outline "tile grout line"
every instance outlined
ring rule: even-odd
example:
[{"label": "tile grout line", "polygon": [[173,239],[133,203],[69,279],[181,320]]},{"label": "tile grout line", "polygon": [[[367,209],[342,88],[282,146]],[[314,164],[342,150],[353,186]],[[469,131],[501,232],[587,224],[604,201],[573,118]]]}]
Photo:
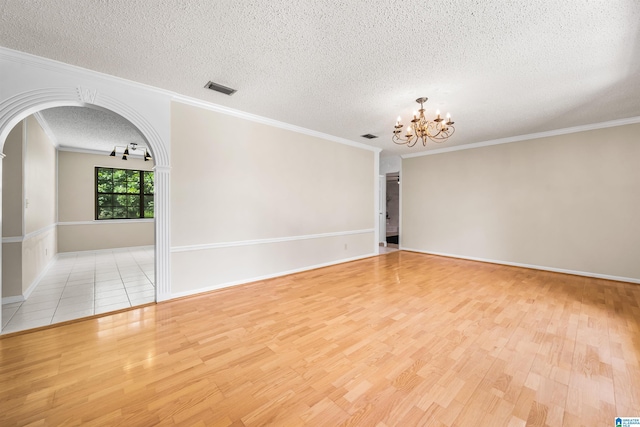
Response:
[{"label": "tile grout line", "polygon": [[[11,326],[13,325],[11,323],[15,316],[27,301],[28,300],[24,300],[19,303],[20,304],[16,310],[10,317],[6,324],[2,327],[2,333],[5,333],[5,330]],[[56,309],[54,309],[54,315],[53,313],[51,319],[48,324],[52,324],[52,321],[55,314],[55,310],[57,309],[57,305],[56,304]],[[70,274],[70,272],[65,281],[65,285],[63,288],[63,292],[66,285]],[[33,291],[36,292],[36,290]],[[22,330],[24,329],[19,329]]]},{"label": "tile grout line", "polygon": [[48,324],[53,324],[53,320],[60,304],[61,300],[70,278],[74,267],[77,261],[77,255],[75,255],[73,259],[74,259],[73,264],[70,269],[66,279],[65,284],[58,300],[58,304],[57,304],[51,319],[51,322]]},{"label": "tile grout line", "polygon": [[[91,311],[93,316],[97,313],[98,288],[97,284],[98,276],[98,265],[99,255],[96,251],[86,251],[89,253],[79,254],[62,258],[63,264],[55,266],[52,273],[63,278],[60,289],[56,286],[50,288],[60,292],[50,318],[47,316],[42,318],[48,326],[59,322],[55,320],[57,314],[62,315],[63,301],[66,291],[70,290],[69,285],[74,274],[83,275],[90,274],[91,278],[75,280],[79,286],[88,285],[87,280],[94,280],[90,287],[92,291],[91,302]],[[143,288],[150,284],[155,292],[155,285],[142,267],[138,258],[145,261],[149,260],[148,251],[144,250],[137,254],[129,248],[119,254],[123,260],[137,271],[146,282],[139,287]],[[121,269],[123,268],[122,262],[118,262],[119,257],[115,250],[111,250],[106,253],[108,260],[105,264],[107,268],[104,273],[117,273],[117,280],[120,286],[124,288],[128,303],[128,307],[135,307]],[[29,330],[32,326],[23,327],[23,322],[18,324],[15,318],[26,301],[21,301],[5,322],[2,333],[14,326],[19,328],[15,331]],[[85,313],[76,318],[86,317]],[[92,259],[90,263],[86,262],[88,258]],[[154,258],[150,257],[151,262],[154,263]],[[70,298],[78,296],[69,294]],[[73,313],[73,309],[69,309],[69,313]],[[155,294],[152,300],[155,301]],[[80,312],[86,310],[76,310]]]}]

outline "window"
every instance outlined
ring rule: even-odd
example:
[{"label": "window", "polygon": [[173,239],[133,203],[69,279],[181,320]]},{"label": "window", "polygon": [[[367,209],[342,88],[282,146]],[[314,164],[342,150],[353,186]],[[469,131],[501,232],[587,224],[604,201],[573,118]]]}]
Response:
[{"label": "window", "polygon": [[151,171],[131,170],[96,167],[96,195],[95,212],[96,220],[115,219],[125,219],[154,218],[154,173]]}]

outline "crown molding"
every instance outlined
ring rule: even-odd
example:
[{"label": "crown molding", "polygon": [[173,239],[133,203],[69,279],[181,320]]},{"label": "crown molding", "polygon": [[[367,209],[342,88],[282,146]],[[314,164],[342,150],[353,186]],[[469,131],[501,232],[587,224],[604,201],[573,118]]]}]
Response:
[{"label": "crown molding", "polygon": [[640,123],[640,117],[629,117],[631,118],[619,119],[610,121],[572,127],[548,131],[510,137],[456,146],[416,153],[401,155],[402,159],[417,157],[439,154],[457,151],[484,147],[488,146],[504,144],[529,140],[556,136],[574,133],[627,125]]},{"label": "crown molding", "polygon": [[346,139],[264,117],[215,104],[195,98],[183,95],[167,90],[103,73],[54,60],[6,48],[0,46],[0,58],[56,72],[66,72],[92,79],[99,78],[120,85],[125,85],[145,91],[150,91],[160,95],[168,97],[172,100],[252,121],[316,137],[338,143],[379,153],[382,149]]},{"label": "crown molding", "polygon": [[174,95],[173,101],[236,117],[263,124],[311,136],[354,147],[380,153],[382,149],[343,138],[323,133],[287,123],[257,115],[226,107],[193,98],[180,95]]},{"label": "crown molding", "polygon": [[[111,152],[111,150],[104,150],[88,148],[82,148],[63,146],[59,146],[56,148],[60,151],[87,154],[102,155],[106,155],[108,156]],[[143,154],[133,153],[135,154],[129,154],[129,156],[137,160],[143,160],[144,156]]]},{"label": "crown molding", "polygon": [[55,148],[59,148],[60,144],[54,134],[50,128],[48,123],[40,111],[36,112],[33,115],[36,120],[42,128],[52,144]]},{"label": "crown molding", "polygon": [[0,59],[3,59],[59,73],[64,72],[86,77],[86,78],[91,79],[99,78],[120,85],[125,85],[146,91],[150,91],[162,95],[169,96],[173,96],[174,92],[152,86],[118,77],[97,71],[66,63],[52,59],[34,55],[0,46]]}]

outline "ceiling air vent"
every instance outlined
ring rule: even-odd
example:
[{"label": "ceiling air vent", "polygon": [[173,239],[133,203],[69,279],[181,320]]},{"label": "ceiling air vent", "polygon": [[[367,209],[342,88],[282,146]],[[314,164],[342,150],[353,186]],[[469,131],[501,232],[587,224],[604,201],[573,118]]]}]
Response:
[{"label": "ceiling air vent", "polygon": [[205,88],[222,93],[227,95],[231,95],[235,93],[237,90],[218,84],[211,81],[209,81],[205,86]]},{"label": "ceiling air vent", "polygon": [[365,134],[363,135],[360,136],[367,139],[373,139],[378,138],[378,136],[371,134]]}]

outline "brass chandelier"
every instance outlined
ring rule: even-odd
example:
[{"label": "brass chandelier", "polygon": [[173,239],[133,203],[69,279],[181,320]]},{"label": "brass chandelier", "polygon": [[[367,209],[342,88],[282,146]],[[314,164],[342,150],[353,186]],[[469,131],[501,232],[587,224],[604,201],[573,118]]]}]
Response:
[{"label": "brass chandelier", "polygon": [[451,115],[447,113],[446,118],[441,118],[439,109],[436,112],[436,118],[432,120],[425,119],[423,104],[429,99],[426,97],[422,97],[415,100],[421,105],[418,113],[414,112],[411,124],[407,126],[405,135],[402,135],[402,128],[405,126],[401,123],[401,119],[399,116],[394,128],[392,139],[394,143],[401,145],[406,145],[411,148],[420,140],[425,147],[428,140],[438,143],[444,142],[455,132],[454,123],[451,119]]}]

